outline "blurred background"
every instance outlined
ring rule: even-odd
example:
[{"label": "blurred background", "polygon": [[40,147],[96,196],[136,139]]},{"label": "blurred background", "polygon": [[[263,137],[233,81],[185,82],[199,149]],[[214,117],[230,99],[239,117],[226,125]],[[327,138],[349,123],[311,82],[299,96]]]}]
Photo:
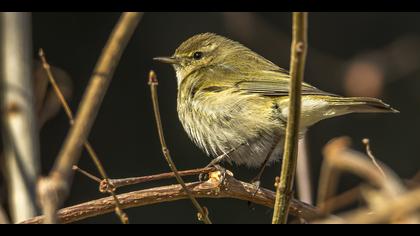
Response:
[{"label": "blurred background", "polygon": [[[322,121],[311,128],[307,135],[307,153],[310,163],[310,180],[314,194],[317,186],[323,146],[334,137],[346,135],[352,138],[354,149],[364,152],[362,138],[370,138],[373,153],[377,159],[385,163],[403,178],[412,178],[420,168],[419,150],[420,110],[420,15],[416,13],[309,13],[309,49],[304,80],[325,91],[348,96],[370,96],[380,98],[400,111],[400,114],[355,114]],[[291,13],[150,13],[144,15],[119,64],[89,138],[111,178],[142,176],[170,171],[162,155],[154,121],[147,76],[150,69],[156,70],[159,81],[159,96],[162,119],[168,146],[179,170],[203,167],[211,160],[189,140],[178,119],[176,109],[176,78],[172,67],[151,61],[153,57],[171,55],[180,43],[196,33],[213,32],[238,41],[287,70],[289,66],[291,35]],[[71,107],[76,110],[95,64],[107,39],[120,13],[69,13],[32,13],[33,49],[35,72],[38,59],[37,52],[41,47],[45,50],[49,63],[63,74],[62,85],[70,99]],[[215,223],[270,223],[272,210],[258,206],[249,207],[246,202],[229,199],[202,199],[199,201],[210,210],[210,216]],[[131,209],[126,210],[132,223],[198,223],[195,210],[188,200],[174,202]],[[69,128],[65,112],[52,111],[50,116],[42,115],[43,123],[40,130],[42,173],[47,174],[54,162]],[[95,182],[76,173],[67,206],[102,197]],[[244,167],[224,165],[239,179],[249,181],[258,171]],[[273,190],[273,181],[280,169],[280,164],[269,167],[263,177],[262,186]],[[83,221],[85,223],[119,223],[118,218],[113,213]],[[172,180],[149,183],[118,189],[118,193],[172,183]],[[360,180],[352,176],[344,176],[340,181],[340,192],[357,185]],[[78,166],[99,176],[88,155],[84,152]],[[2,180],[1,197],[5,206],[6,190]],[[185,179],[195,181],[196,177]]]}]

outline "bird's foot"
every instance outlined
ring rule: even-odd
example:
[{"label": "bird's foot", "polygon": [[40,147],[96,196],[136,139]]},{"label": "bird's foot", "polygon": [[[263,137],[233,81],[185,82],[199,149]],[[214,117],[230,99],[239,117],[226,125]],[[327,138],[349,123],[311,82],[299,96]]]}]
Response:
[{"label": "bird's foot", "polygon": [[199,180],[200,182],[204,182],[209,180],[211,174],[215,172],[218,172],[219,174],[218,173],[220,180],[219,180],[222,184],[226,177],[227,171],[227,170],[219,165],[211,165],[206,166],[206,168],[211,167],[215,167],[216,169],[217,170],[211,173],[207,173],[201,174],[199,176]]},{"label": "bird's foot", "polygon": [[[250,182],[251,185],[253,185],[255,190],[253,191],[252,195],[255,196],[259,190],[260,188],[261,180],[260,182],[260,178],[261,177],[257,176],[253,178]],[[255,204],[250,201],[248,201],[247,204],[249,209],[254,210],[255,210]]]},{"label": "bird's foot", "polygon": [[260,180],[260,176],[257,176],[253,178],[250,182],[255,188],[255,190],[253,194],[254,197],[255,195],[258,191],[259,191],[261,182]]}]

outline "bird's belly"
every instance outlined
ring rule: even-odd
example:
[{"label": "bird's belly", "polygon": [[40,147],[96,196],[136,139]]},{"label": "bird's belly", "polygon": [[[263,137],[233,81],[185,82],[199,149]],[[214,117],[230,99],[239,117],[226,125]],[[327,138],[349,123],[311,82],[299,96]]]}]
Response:
[{"label": "bird's belly", "polygon": [[245,165],[249,167],[253,167],[258,168],[262,165],[269,154],[271,152],[269,160],[267,164],[269,165],[274,162],[280,160],[283,148],[284,142],[284,134],[282,134],[278,137],[274,137],[274,135],[266,136],[259,139],[250,140],[248,144],[241,147],[230,155],[228,161],[240,165]]},{"label": "bird's belly", "polygon": [[277,145],[270,158],[270,161],[279,160],[283,145],[284,127],[280,125],[278,120],[272,119],[272,114],[266,114],[271,111],[254,112],[250,113],[249,107],[242,109],[238,108],[233,112],[216,114],[202,114],[198,111],[190,107],[182,109],[178,109],[179,117],[184,128],[191,139],[203,150],[210,156],[214,158],[227,153],[226,161],[240,165],[245,165],[251,167],[260,167],[273,147]]}]

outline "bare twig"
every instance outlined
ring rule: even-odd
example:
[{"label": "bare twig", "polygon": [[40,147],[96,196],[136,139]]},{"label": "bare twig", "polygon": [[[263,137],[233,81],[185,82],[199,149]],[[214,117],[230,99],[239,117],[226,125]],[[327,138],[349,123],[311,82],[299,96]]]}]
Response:
[{"label": "bare twig", "polygon": [[395,199],[391,199],[387,200],[386,204],[380,204],[380,206],[374,209],[369,208],[363,209],[359,209],[349,213],[345,214],[341,217],[329,218],[325,220],[319,221],[313,223],[329,224],[368,224],[387,223],[393,221],[397,221],[412,213],[419,211],[420,207],[420,189],[417,189],[410,192],[403,194]]},{"label": "bare twig", "polygon": [[[211,177],[207,182],[201,182],[187,183],[186,185],[195,198],[230,198],[253,202],[253,203],[269,207],[273,207],[275,198],[275,193],[269,190],[262,188],[258,188],[252,184],[242,182],[227,174],[223,182],[220,178]],[[164,186],[117,195],[122,205],[123,209],[142,206],[174,201],[189,198],[187,194],[184,190],[181,185]],[[114,203],[112,197],[106,197],[66,208],[62,209],[58,212],[58,216],[61,222],[65,223],[69,223],[96,216],[112,212]],[[290,206],[290,213],[307,221],[324,217],[314,207],[294,199],[292,199]],[[42,223],[45,216],[39,216],[21,223]]]},{"label": "bare twig", "polygon": [[[380,165],[384,175],[377,166],[370,161],[369,157],[361,153],[354,151],[349,148],[350,144],[350,140],[344,137],[334,139],[327,144],[324,149],[325,161],[328,165],[330,171],[347,171],[355,174],[365,179],[374,186],[380,188],[377,190],[365,191],[365,199],[369,205],[369,209],[358,210],[345,214],[342,219],[328,219],[316,223],[376,223],[385,222],[391,219],[406,220],[410,222],[418,222],[419,218],[409,215],[412,211],[420,206],[419,196],[412,192],[417,198],[413,197],[410,193],[406,194],[406,188],[402,185],[402,181],[388,168],[382,164]],[[387,178],[382,177],[385,175]]]},{"label": "bare twig", "polygon": [[[172,178],[176,177],[174,172],[167,172],[169,173],[165,173],[154,175],[138,177],[125,178],[121,179],[110,179],[110,183],[112,187],[116,188],[142,183]],[[212,167],[208,167],[210,168],[191,169],[193,170],[178,171],[179,176],[187,176],[203,174],[207,174],[216,171],[216,169]],[[101,181],[100,184],[100,191],[104,191],[109,188],[109,185],[103,181]]]},{"label": "bare twig", "polygon": [[[44,51],[41,48],[39,51],[39,55],[42,62],[42,65],[46,72],[49,80],[60,102],[64,109],[69,120],[70,125],[74,125],[74,116],[61,90],[55,80],[51,70],[50,66],[47,61]],[[104,181],[109,185],[109,179],[107,174],[99,158],[88,140],[86,140],[83,144],[84,147],[93,161],[95,165],[100,173]],[[114,198],[116,207],[115,206],[115,211],[120,220],[124,224],[128,224],[128,216],[122,210],[119,202],[117,198],[115,193],[111,187],[108,191],[113,198]]]},{"label": "bare twig", "polygon": [[72,169],[75,171],[76,171],[84,175],[90,179],[96,182],[100,183],[103,180],[86,171],[82,169],[75,165],[74,165]]},{"label": "bare twig", "polygon": [[361,198],[361,189],[360,185],[350,189],[338,195],[330,197],[323,201],[320,201],[317,206],[319,210],[323,213],[328,214],[335,211],[336,210],[344,207],[349,205],[353,203],[357,200]]},{"label": "bare twig", "polygon": [[[74,165],[73,170],[77,171],[96,182],[100,184],[99,188],[101,192],[106,192],[110,188],[115,188],[115,189],[126,186],[142,183],[160,180],[174,178],[175,176],[174,172],[163,173],[159,174],[146,176],[136,177],[123,178],[119,179],[109,179],[109,184],[103,180],[78,167]],[[207,174],[216,171],[217,169],[213,167],[206,167],[208,168],[203,168],[187,170],[183,171],[178,171],[179,176],[187,176],[203,174]]]},{"label": "bare twig", "polygon": [[372,161],[373,163],[376,167],[381,173],[386,180],[386,176],[383,170],[379,164],[377,163],[376,159],[373,154],[370,147],[370,140],[368,138],[364,138],[362,141],[366,148],[366,152],[368,156]]},{"label": "bare twig", "polygon": [[[404,191],[404,187],[393,172],[389,169],[384,167],[379,169],[371,162],[367,156],[350,149],[350,141],[348,137],[335,138],[327,144],[324,149],[324,161],[322,165],[318,191],[318,198],[317,205],[323,213],[327,213],[331,212],[331,204],[325,204],[335,193],[340,174],[344,171],[349,171],[358,175],[367,180],[377,187],[383,188],[390,197],[396,196]],[[387,176],[390,178],[385,178],[382,176]]]},{"label": "bare twig", "polygon": [[9,203],[11,214],[11,220],[15,223],[34,216],[38,214],[35,184],[39,174],[40,169],[39,156],[39,149],[38,124],[35,110],[34,93],[34,88],[32,72],[32,49],[31,14],[22,12],[4,12],[0,14],[1,44],[1,82],[0,86],[2,89],[0,93],[1,97],[2,125],[3,133],[5,169],[7,172],[6,176],[8,183]]},{"label": "bare twig", "polygon": [[374,186],[381,188],[390,197],[394,197],[406,191],[405,188],[397,176],[388,168],[384,165],[382,165],[382,169],[387,177],[385,180],[381,173],[365,154],[355,151],[349,148],[350,142],[349,138],[345,137],[342,137],[331,140],[325,147],[323,152],[332,169],[351,172],[367,180]]},{"label": "bare twig", "polygon": [[298,195],[300,200],[304,202],[309,204],[313,204],[312,189],[312,187],[310,175],[311,174],[310,169],[310,163],[308,154],[307,150],[306,137],[303,138],[299,140],[297,166],[296,174],[297,190]]},{"label": "bare twig", "polygon": [[160,142],[162,147],[162,151],[165,158],[169,166],[174,173],[175,177],[178,182],[183,188],[187,194],[189,198],[197,210],[198,212],[198,219],[202,221],[207,224],[211,224],[211,221],[208,216],[208,212],[206,208],[201,206],[192,194],[185,184],[183,180],[179,174],[177,169],[170,155],[169,149],[167,147],[163,131],[159,108],[157,91],[158,81],[156,75],[154,71],[150,71],[149,78],[148,82],[150,86],[154,112],[155,116],[158,133]]},{"label": "bare twig", "polygon": [[317,207],[324,213],[328,213],[332,211],[331,205],[326,203],[336,192],[340,175],[340,171],[334,169],[330,162],[325,158],[326,156],[324,155],[324,159],[321,166],[319,181],[318,188],[317,203]]},{"label": "bare twig", "polygon": [[107,43],[104,48],[95,68],[78,110],[74,123],[69,132],[53,168],[48,177],[41,179],[38,185],[38,189],[39,199],[44,211],[44,214],[48,214],[46,218],[46,223],[56,223],[55,213],[59,206],[65,198],[67,196],[72,177],[72,166],[78,162],[83,144],[86,140],[96,117],[118,62],[142,15],[141,13],[123,13],[119,21],[115,27]]},{"label": "bare twig", "polygon": [[291,77],[289,92],[289,111],[288,115],[286,133],[284,151],[282,165],[279,182],[276,188],[276,201],[272,221],[273,224],[283,223],[284,225],[287,221],[287,218],[290,200],[292,196],[294,177],[296,169],[299,132],[299,128],[301,104],[301,86],[303,79],[306,58],[307,40],[307,13],[299,12],[293,14],[293,37],[291,49],[290,75]]},{"label": "bare twig", "polygon": [[[38,125],[40,130],[46,122],[51,119],[60,112],[62,106],[54,90],[49,85],[49,81],[48,76],[45,70],[42,65],[41,61],[35,60],[33,73],[34,77],[34,87],[35,105],[37,117]],[[61,91],[63,95],[66,99],[70,99],[72,95],[73,90],[72,79],[68,73],[61,69],[57,67],[51,65],[50,68],[55,79],[57,86],[59,86]]]},{"label": "bare twig", "polygon": [[[362,195],[362,187],[363,186],[359,185],[344,192],[339,194],[339,195],[331,197],[325,200],[318,203],[317,206],[320,211],[326,214],[349,205],[361,199]],[[416,175],[412,177],[412,178],[404,180],[404,182],[408,188],[409,189],[414,189],[418,187],[420,182],[416,180],[417,175]]]}]

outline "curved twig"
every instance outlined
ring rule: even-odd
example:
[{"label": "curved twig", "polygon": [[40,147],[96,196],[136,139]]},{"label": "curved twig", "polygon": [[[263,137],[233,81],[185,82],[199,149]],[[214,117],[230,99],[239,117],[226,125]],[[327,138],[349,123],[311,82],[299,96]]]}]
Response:
[{"label": "curved twig", "polygon": [[176,166],[171,157],[170,152],[166,144],[161,119],[159,107],[157,90],[158,82],[155,72],[152,69],[149,73],[149,78],[148,83],[150,87],[154,113],[160,142],[161,144],[163,154],[170,168],[174,174],[177,181],[182,187],[187,194],[193,205],[197,209],[197,213],[198,219],[202,221],[207,224],[212,224],[208,214],[207,208],[201,206],[195,198],[189,191],[184,182],[182,178],[179,174]]}]

